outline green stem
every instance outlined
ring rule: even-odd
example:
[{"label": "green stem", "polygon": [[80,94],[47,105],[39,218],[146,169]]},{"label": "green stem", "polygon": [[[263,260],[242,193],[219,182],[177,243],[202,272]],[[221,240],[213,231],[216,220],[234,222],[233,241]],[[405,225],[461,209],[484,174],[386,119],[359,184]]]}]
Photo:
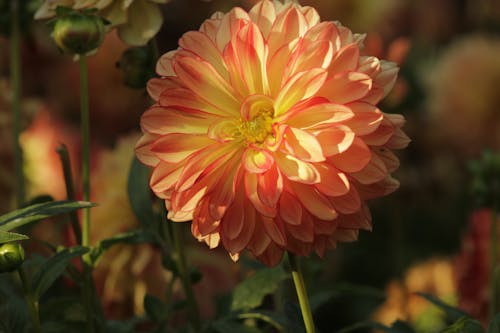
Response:
[{"label": "green stem", "polygon": [[[79,56],[80,80],[80,96],[81,128],[82,150],[82,188],[84,201],[90,201],[90,131],[89,108],[88,77],[88,72],[86,58],[83,54]],[[85,254],[82,259],[83,261],[83,288],[82,288],[84,303],[86,309],[87,319],[87,330],[89,333],[100,332],[100,325],[96,325],[96,320],[103,322],[100,309],[100,305],[95,297],[95,289],[92,276],[93,264],[89,254]],[[82,225],[81,246],[90,247],[90,209],[82,209]]]},{"label": "green stem", "polygon": [[187,298],[189,309],[190,318],[194,329],[197,333],[201,331],[201,325],[198,306],[194,295],[189,274],[187,267],[182,237],[182,231],[180,228],[184,225],[181,223],[169,222],[172,223],[173,235],[175,246],[175,255],[174,259],[176,260],[177,267],[180,279]]},{"label": "green stem", "polygon": [[34,297],[32,293],[30,285],[28,281],[23,267],[19,267],[17,271],[21,280],[25,296],[26,301],[28,304],[30,314],[32,319],[33,327],[33,331],[37,333],[41,332],[41,328],[39,316],[39,312],[38,301]]},{"label": "green stem", "polygon": [[19,141],[21,126],[21,73],[20,36],[19,17],[19,0],[11,0],[10,6],[11,14],[11,28],[10,51],[10,69],[11,83],[13,94],[12,104],[13,120],[13,132],[14,154],[16,189],[16,201],[17,207],[21,207],[25,200],[25,187],[23,171],[23,159],[21,147]]},{"label": "green stem", "polygon": [[493,207],[492,211],[491,222],[491,229],[490,261],[490,319],[493,319],[497,311],[497,275],[498,241],[498,232],[497,213],[497,209]]},{"label": "green stem", "polygon": [[[69,200],[75,200],[75,195],[73,183],[73,178],[71,168],[71,163],[68,151],[66,145],[61,144],[56,150],[60,157],[65,182],[67,198]],[[81,230],[76,211],[72,211],[70,215],[71,224],[75,238],[78,244],[81,244],[82,240]]]},{"label": "green stem", "polygon": [[294,254],[288,252],[288,258],[292,271],[292,275],[295,286],[296,292],[298,297],[303,318],[306,330],[307,333],[315,333],[315,328],[313,318],[309,303],[306,289],[300,265],[299,260]]},{"label": "green stem", "polygon": [[[79,59],[80,71],[80,97],[81,127],[82,149],[82,179],[83,201],[90,201],[90,132],[89,109],[88,78],[86,58],[84,55],[80,55]],[[90,246],[90,209],[82,209],[82,246]],[[85,256],[84,259],[87,264],[90,264],[90,260],[88,256]]]}]

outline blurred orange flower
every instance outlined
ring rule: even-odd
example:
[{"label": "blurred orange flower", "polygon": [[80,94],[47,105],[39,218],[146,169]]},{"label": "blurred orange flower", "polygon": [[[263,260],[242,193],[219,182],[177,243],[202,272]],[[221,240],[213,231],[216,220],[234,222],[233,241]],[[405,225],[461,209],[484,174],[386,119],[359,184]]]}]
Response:
[{"label": "blurred orange flower", "polygon": [[441,56],[432,71],[432,75],[429,79],[429,90],[430,96],[428,106],[435,125],[439,127],[439,132],[455,150],[459,154],[463,156],[475,156],[487,148],[497,152],[500,148],[500,114],[498,110],[499,96],[497,88],[500,82],[500,63],[497,58],[500,51],[500,38],[477,36],[468,36],[454,42]]},{"label": "blurred orange flower", "polygon": [[432,295],[452,305],[456,305],[456,288],[455,277],[452,263],[449,259],[435,258],[430,259],[410,267],[405,273],[404,278],[400,281],[392,281],[386,286],[387,299],[374,313],[372,318],[376,321],[390,326],[395,320],[401,320],[409,322],[416,327],[418,332],[426,332],[437,329],[446,324],[442,312],[428,301],[415,293],[420,292]]},{"label": "blurred orange flower", "polygon": [[405,119],[400,115],[384,114],[375,106],[389,91],[395,82],[398,69],[395,64],[362,54],[363,35],[355,34],[337,22],[321,22],[315,9],[289,1],[283,2],[265,0],[258,3],[248,12],[236,7],[227,14],[217,13],[203,23],[199,31],[186,32],[179,42],[180,48],[162,55],[157,64],[157,71],[161,78],[150,80],[147,90],[156,102],[142,117],[141,124],[144,134],[136,146],[137,155],[142,162],[154,168],[150,184],[154,192],[165,201],[172,221],[192,221],[192,231],[195,237],[206,242],[212,248],[222,243],[235,261],[245,248],[267,265],[277,265],[286,249],[301,256],[315,251],[320,255],[340,241],[354,241],[360,229],[371,229],[371,217],[364,200],[388,194],[398,188],[398,182],[389,175],[400,163],[391,150],[405,147],[410,141],[401,129]]}]

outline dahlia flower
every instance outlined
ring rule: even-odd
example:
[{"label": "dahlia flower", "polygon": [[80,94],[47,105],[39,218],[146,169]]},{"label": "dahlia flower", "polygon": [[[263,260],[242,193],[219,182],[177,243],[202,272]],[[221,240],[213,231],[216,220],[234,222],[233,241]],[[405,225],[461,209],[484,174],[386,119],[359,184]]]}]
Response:
[{"label": "dahlia flower", "polygon": [[339,241],[354,241],[360,229],[371,229],[371,221],[365,200],[388,194],[398,188],[398,182],[388,175],[398,167],[398,160],[390,150],[405,147],[409,140],[401,130],[404,120],[402,116],[382,113],[375,105],[388,93],[395,81],[398,69],[395,64],[361,54],[363,35],[354,34],[338,22],[322,22],[315,9],[294,3],[264,0],[256,4],[249,12],[237,7],[226,14],[216,13],[202,24],[199,31],[189,31],[181,37],[178,49],[167,53],[158,60],[157,73],[161,76],[148,82],[148,91],[156,102],[140,119],[144,134],[136,145],[137,158],[153,168],[150,185],[155,194],[165,200],[169,219],[176,221],[192,221],[192,234],[213,248],[221,243],[235,261],[245,248],[266,265],[278,264],[285,250],[300,255],[307,255],[314,251],[321,255]]},{"label": "dahlia flower", "polygon": [[128,44],[135,46],[145,45],[149,40],[157,34],[160,29],[163,22],[163,18],[158,4],[165,4],[170,0],[131,0],[127,1],[111,0],[45,0],[35,14],[35,19],[44,19],[53,17],[58,6],[70,7],[77,10],[94,8],[98,9],[99,13],[110,22],[112,27],[116,27],[120,38]]}]

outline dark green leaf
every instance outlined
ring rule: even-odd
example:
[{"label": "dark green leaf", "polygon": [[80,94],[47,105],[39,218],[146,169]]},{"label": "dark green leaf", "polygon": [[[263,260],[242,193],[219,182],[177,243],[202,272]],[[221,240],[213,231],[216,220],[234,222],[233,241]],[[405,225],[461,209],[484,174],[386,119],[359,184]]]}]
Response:
[{"label": "dark green leaf", "polygon": [[424,298],[438,307],[445,312],[446,316],[449,318],[450,322],[455,322],[459,320],[460,318],[465,317],[471,317],[470,315],[463,311],[450,305],[445,303],[441,300],[437,298],[436,297],[425,293],[419,292],[415,293]]},{"label": "dark green leaf", "polygon": [[487,333],[500,333],[500,313],[497,313],[488,326]]},{"label": "dark green leaf", "polygon": [[398,320],[393,323],[391,327],[389,327],[379,323],[370,321],[359,322],[352,325],[344,328],[336,333],[348,333],[357,331],[363,329],[375,329],[380,330],[384,332],[391,333],[415,333],[415,331],[408,323]]},{"label": "dark green leaf", "polygon": [[217,332],[224,333],[232,332],[230,333],[257,333],[261,332],[258,328],[252,327],[247,326],[242,323],[234,321],[228,318],[224,318],[218,320],[211,323],[211,328]]},{"label": "dark green leaf", "polygon": [[66,268],[70,263],[73,258],[80,256],[89,251],[88,248],[77,246],[75,247],[65,249],[57,253],[44,262],[40,268],[34,274],[32,282],[32,288],[35,298],[39,299],[43,294],[53,283],[59,276],[63,274]]},{"label": "dark green leaf", "polygon": [[261,305],[265,296],[274,292],[278,287],[281,282],[289,277],[289,276],[280,265],[274,268],[265,268],[258,271],[255,274],[241,282],[234,290],[231,308],[232,311],[249,310],[255,308]]},{"label": "dark green leaf", "polygon": [[148,316],[155,322],[160,322],[166,318],[167,316],[167,309],[163,302],[158,298],[154,296],[147,294],[146,294],[144,298],[144,308]]},{"label": "dark green leaf", "polygon": [[[480,322],[476,320],[469,317],[461,317],[450,326],[443,330],[441,333],[485,333]],[[497,330],[493,332],[498,332]],[[489,331],[488,329],[488,333],[490,333]]]},{"label": "dark green leaf", "polygon": [[131,244],[150,243],[154,243],[154,237],[147,231],[143,229],[138,229],[118,234],[111,238],[105,239],[99,242],[97,246],[92,249],[91,257],[94,264],[99,258],[106,250],[114,245],[121,244]]},{"label": "dark green leaf", "polygon": [[9,232],[3,231],[0,230],[0,245],[2,244],[11,242],[16,241],[29,239],[29,237],[28,236],[16,233]]},{"label": "dark green leaf", "polygon": [[17,210],[8,213],[0,216],[0,231],[8,231],[30,223],[56,215],[73,211],[82,208],[88,208],[96,205],[92,203],[81,201],[55,201],[51,202],[47,202],[33,205]]},{"label": "dark green leaf", "polygon": [[155,216],[152,207],[151,196],[151,192],[149,188],[149,175],[151,171],[136,158],[134,158],[131,165],[129,175],[127,187],[128,194],[131,206],[134,213],[142,224],[145,226],[150,226],[154,220]]},{"label": "dark green leaf", "polygon": [[280,314],[268,311],[251,311],[253,312],[242,313],[237,316],[238,319],[254,319],[262,321],[272,326],[280,332],[285,331],[285,329],[287,322],[286,318]]}]

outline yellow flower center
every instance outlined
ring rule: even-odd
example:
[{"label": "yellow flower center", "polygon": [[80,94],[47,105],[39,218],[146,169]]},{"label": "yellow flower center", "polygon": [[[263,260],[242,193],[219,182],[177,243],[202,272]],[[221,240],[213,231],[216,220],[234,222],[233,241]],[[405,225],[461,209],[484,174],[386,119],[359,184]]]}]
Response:
[{"label": "yellow flower center", "polygon": [[249,144],[262,144],[272,134],[273,116],[274,110],[272,100],[266,96],[260,95],[253,95],[246,100],[242,106],[242,118],[238,126],[238,130],[241,137]]},{"label": "yellow flower center", "polygon": [[272,113],[262,112],[261,114],[255,117],[249,121],[243,121],[239,127],[239,131],[248,143],[263,143],[268,136],[272,133],[272,127],[273,119],[271,116]]}]

